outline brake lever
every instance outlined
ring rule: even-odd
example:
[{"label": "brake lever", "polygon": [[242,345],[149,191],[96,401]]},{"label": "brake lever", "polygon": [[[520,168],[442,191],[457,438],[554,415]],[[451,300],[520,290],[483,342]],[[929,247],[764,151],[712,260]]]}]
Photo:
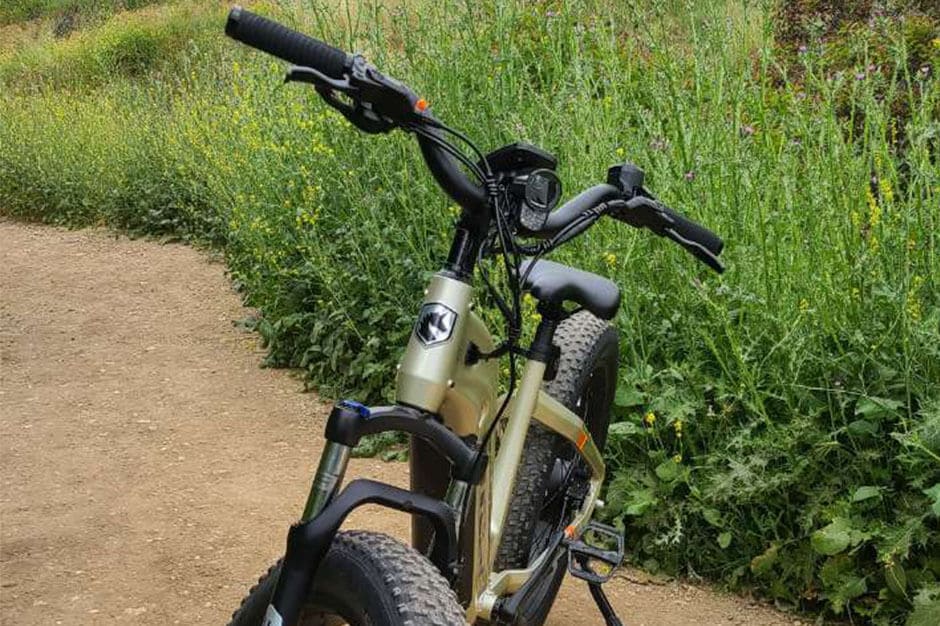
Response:
[{"label": "brake lever", "polygon": [[[395,124],[374,112],[371,108],[360,99],[361,90],[351,83],[348,77],[341,79],[335,79],[327,76],[315,69],[302,66],[291,66],[285,77],[285,82],[296,82],[312,84],[317,92],[326,103],[340,113],[351,123],[361,130],[368,133],[373,134],[388,132],[394,128]],[[336,97],[336,92],[344,93],[349,96],[354,104],[342,100]]]},{"label": "brake lever", "polygon": [[694,256],[720,275],[725,269],[723,265],[714,254],[700,244],[681,236],[672,228],[675,224],[672,218],[664,212],[659,201],[648,195],[636,195],[629,200],[616,200],[608,203],[607,213],[619,220],[637,228],[646,228],[659,236],[667,238],[679,244]]},{"label": "brake lever", "polygon": [[677,243],[683,247],[699,260],[707,265],[718,274],[724,273],[725,269],[724,265],[707,248],[696,242],[687,239],[678,234],[671,228],[663,228],[663,236]]},{"label": "brake lever", "polygon": [[300,82],[310,84],[317,86],[323,85],[327,86],[331,89],[351,94],[357,90],[350,82],[347,76],[342,79],[337,79],[329,77],[313,68],[302,66],[292,65],[288,69],[284,82]]}]

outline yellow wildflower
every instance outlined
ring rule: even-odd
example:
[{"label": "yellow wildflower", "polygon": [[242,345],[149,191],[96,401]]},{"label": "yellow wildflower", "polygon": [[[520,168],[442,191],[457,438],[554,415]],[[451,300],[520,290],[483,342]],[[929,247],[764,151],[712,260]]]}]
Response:
[{"label": "yellow wildflower", "polygon": [[683,421],[680,419],[676,419],[673,425],[675,431],[676,437],[681,439],[683,434]]},{"label": "yellow wildflower", "polygon": [[866,193],[867,201],[869,208],[869,226],[873,228],[880,223],[881,213],[881,209],[870,188],[866,188]]},{"label": "yellow wildflower", "polygon": [[887,203],[892,203],[894,198],[892,185],[891,185],[890,181],[885,178],[881,178],[879,181],[879,190],[882,196]]},{"label": "yellow wildflower", "polygon": [[682,462],[683,458],[681,454],[676,454],[673,458],[674,463],[678,464]]},{"label": "yellow wildflower", "polygon": [[937,49],[940,49],[940,37],[932,39],[932,43],[933,47]]},{"label": "yellow wildflower", "polygon": [[922,316],[922,312],[919,300],[918,300],[914,291],[907,294],[906,306],[906,310],[910,319],[916,322],[920,320]]},{"label": "yellow wildflower", "polygon": [[647,426],[652,427],[657,419],[655,413],[649,410],[644,417],[644,422]]},{"label": "yellow wildflower", "polygon": [[807,300],[807,299],[804,298],[800,300],[799,304],[799,308],[801,313],[805,313],[809,308],[809,304]]},{"label": "yellow wildflower", "polygon": [[616,150],[616,153],[618,157],[622,157],[625,155],[625,151],[624,148],[620,147],[619,146]]},{"label": "yellow wildflower", "polygon": [[609,268],[613,268],[616,264],[617,258],[615,254],[610,252],[606,252],[603,256],[605,262]]}]

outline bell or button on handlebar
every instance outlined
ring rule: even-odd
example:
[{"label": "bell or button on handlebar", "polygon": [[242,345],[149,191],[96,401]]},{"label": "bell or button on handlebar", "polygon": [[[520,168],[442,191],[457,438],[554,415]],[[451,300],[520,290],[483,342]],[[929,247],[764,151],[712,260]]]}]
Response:
[{"label": "bell or button on handlebar", "polygon": [[634,197],[642,187],[644,182],[645,174],[643,170],[637,166],[631,163],[625,163],[621,165],[614,166],[608,169],[607,183],[618,188],[627,200]]}]

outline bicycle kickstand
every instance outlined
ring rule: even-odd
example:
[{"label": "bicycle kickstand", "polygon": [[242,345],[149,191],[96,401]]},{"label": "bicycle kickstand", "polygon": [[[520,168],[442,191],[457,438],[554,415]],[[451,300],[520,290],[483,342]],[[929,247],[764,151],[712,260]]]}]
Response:
[{"label": "bicycle kickstand", "polygon": [[588,583],[588,587],[592,597],[605,620],[606,626],[623,626],[623,624],[616,614],[600,584],[592,583]]}]

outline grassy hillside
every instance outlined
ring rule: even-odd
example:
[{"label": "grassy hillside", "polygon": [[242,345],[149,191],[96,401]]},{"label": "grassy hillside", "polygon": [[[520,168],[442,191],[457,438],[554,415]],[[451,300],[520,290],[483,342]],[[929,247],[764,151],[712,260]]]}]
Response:
[{"label": "grassy hillside", "polygon": [[161,3],[161,0],[5,0],[0,9],[0,25],[13,24],[44,18],[52,17],[58,20],[68,19],[79,21],[90,19],[102,19],[122,10],[134,10],[152,4]]},{"label": "grassy hillside", "polygon": [[[756,587],[783,604],[888,622],[927,623],[940,602],[940,385],[940,40],[929,30],[914,51],[903,21],[886,13],[870,26],[878,41],[855,36],[838,48],[807,43],[790,52],[774,46],[769,13],[751,4],[728,1],[479,3],[413,1],[391,10],[364,2],[348,12],[308,2],[254,5],[345,48],[356,49],[427,96],[439,117],[464,130],[487,150],[520,139],[555,152],[568,195],[603,179],[607,166],[627,158],[642,165],[659,196],[726,237],[728,273],[717,279],[672,245],[613,223],[602,225],[555,258],[613,278],[624,288],[622,378],[608,455],[613,467],[606,511],[627,530],[633,558],[644,566]],[[94,18],[60,38],[52,33],[60,14],[2,27],[28,33],[0,55],[0,210],[10,215],[78,226],[98,222],[137,233],[182,238],[223,248],[236,283],[264,315],[258,327],[270,344],[270,364],[305,367],[312,384],[328,394],[386,397],[422,288],[443,257],[454,212],[425,170],[412,139],[400,134],[363,137],[300,86],[280,86],[283,66],[222,38],[223,4],[176,3]]]}]

